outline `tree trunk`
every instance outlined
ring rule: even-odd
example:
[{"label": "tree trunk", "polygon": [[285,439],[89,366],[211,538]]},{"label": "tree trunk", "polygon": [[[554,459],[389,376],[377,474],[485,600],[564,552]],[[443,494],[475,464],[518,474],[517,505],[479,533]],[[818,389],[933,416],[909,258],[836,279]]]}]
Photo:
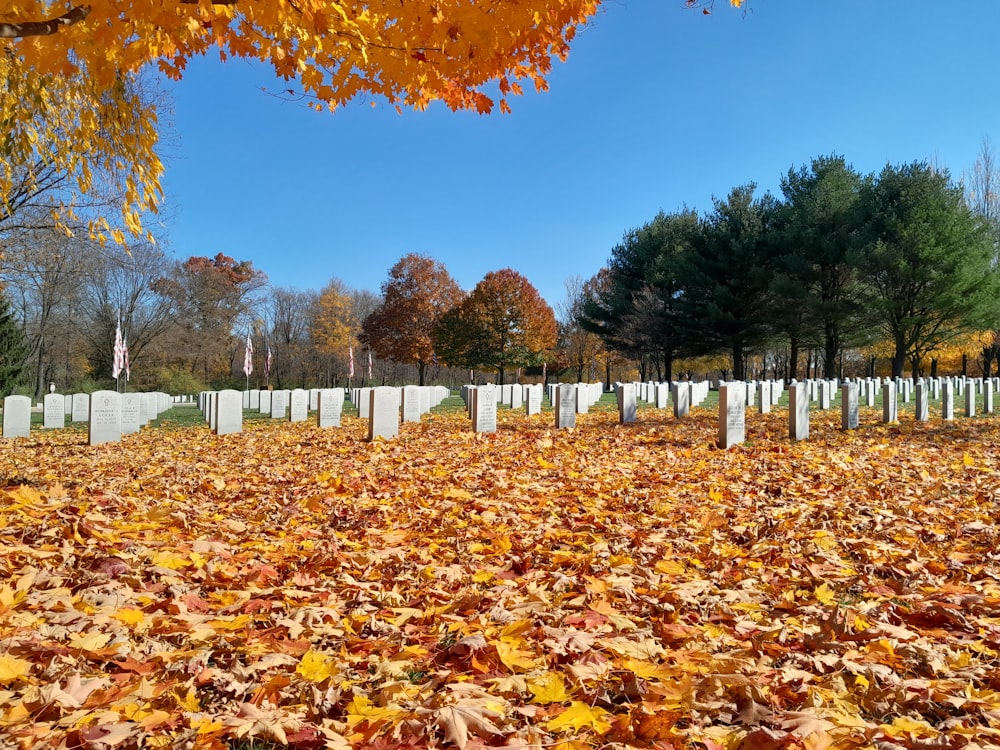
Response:
[{"label": "tree trunk", "polygon": [[919,365],[920,361],[919,358],[915,356],[911,358],[911,377],[915,382],[919,377]]},{"label": "tree trunk", "polygon": [[962,377],[967,377],[968,361],[968,355],[964,353],[962,355],[962,360],[961,373]]},{"label": "tree trunk", "polygon": [[938,365],[938,361],[936,358],[932,358],[931,361],[930,377],[937,377]]},{"label": "tree trunk", "polygon": [[897,340],[895,344],[895,348],[892,360],[892,368],[891,375],[893,378],[902,377],[906,359],[904,346],[902,342]]},{"label": "tree trunk", "polygon": [[733,370],[733,380],[738,381],[745,380],[745,370],[744,351],[741,343],[735,343],[732,348]]},{"label": "tree trunk", "polygon": [[503,386],[504,382],[504,375],[505,371],[502,365],[498,369],[498,381],[497,385]]},{"label": "tree trunk", "polygon": [[837,376],[836,365],[837,355],[839,351],[839,342],[835,336],[828,336],[826,341],[824,353],[824,378],[828,379],[832,379]]},{"label": "tree trunk", "polygon": [[664,354],[663,366],[664,372],[664,382],[668,383],[672,382],[672,375],[673,355],[671,351],[665,349]]},{"label": "tree trunk", "polygon": [[418,386],[425,386],[425,376],[427,368],[427,364],[421,360],[417,360],[418,376]]},{"label": "tree trunk", "polygon": [[798,373],[799,345],[798,339],[796,337],[792,337],[790,341],[790,350],[788,368],[788,378],[789,382],[794,379],[797,380]]}]

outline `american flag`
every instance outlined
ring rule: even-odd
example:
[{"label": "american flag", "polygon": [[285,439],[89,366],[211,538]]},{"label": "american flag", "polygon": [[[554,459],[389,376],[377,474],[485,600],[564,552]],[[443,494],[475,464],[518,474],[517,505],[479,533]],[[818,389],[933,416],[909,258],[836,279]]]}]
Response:
[{"label": "american flag", "polygon": [[249,331],[246,340],[245,353],[244,357],[243,370],[247,378],[253,371],[253,346]]},{"label": "american flag", "polygon": [[267,350],[264,366],[264,371],[265,377],[269,377],[271,371],[272,359],[272,355],[269,344]]},{"label": "american flag", "polygon": [[126,381],[130,381],[130,364],[129,353],[126,338],[123,333],[123,349],[124,369],[126,377]]},{"label": "american flag", "polygon": [[367,376],[370,381],[372,377],[372,357],[371,350],[369,347],[367,354]]},{"label": "american flag", "polygon": [[113,351],[113,358],[112,375],[114,379],[118,379],[125,366],[125,351],[120,322],[120,319],[116,326],[115,337]]},{"label": "american flag", "polygon": [[349,344],[349,373],[348,371],[349,378],[353,378],[355,374],[355,365],[353,352],[353,348],[352,344]]}]

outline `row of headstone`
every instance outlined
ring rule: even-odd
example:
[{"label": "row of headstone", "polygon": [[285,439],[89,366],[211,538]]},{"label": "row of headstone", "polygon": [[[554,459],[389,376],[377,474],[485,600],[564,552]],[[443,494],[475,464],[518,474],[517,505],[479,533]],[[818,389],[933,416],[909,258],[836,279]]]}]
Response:
[{"label": "row of headstone", "polygon": [[541,384],[519,385],[511,388],[511,397],[508,402],[504,402],[506,386],[495,386],[490,383],[479,386],[465,385],[461,392],[474,432],[485,433],[495,432],[497,428],[497,410],[499,405],[505,405],[513,409],[523,409],[526,416],[541,414],[544,388]]},{"label": "row of headstone", "polygon": [[[965,417],[971,418],[976,416],[979,394],[983,399],[983,412],[991,415],[994,410],[994,393],[1000,385],[1000,379],[984,379],[920,378],[916,382],[906,379],[886,380],[858,379],[840,384],[839,392],[841,403],[841,425],[844,430],[859,428],[859,407],[861,394],[881,393],[882,399],[882,422],[888,424],[899,421],[899,400],[909,403],[910,388],[915,399],[914,416],[917,421],[929,421],[929,399],[936,388],[940,388],[941,416],[943,420],[954,420],[955,392],[960,381],[965,394]],[[745,441],[745,413],[751,397],[745,383],[720,383],[719,390],[718,446],[724,449]],[[793,441],[807,440],[809,435],[809,409],[812,395],[816,390],[822,408],[829,408],[831,381],[806,381],[798,382],[793,380],[789,386],[788,419],[789,438]],[[874,405],[869,397],[867,405]],[[901,385],[903,393],[898,392]]]},{"label": "row of headstone", "polygon": [[[123,434],[139,433],[140,428],[156,418],[174,403],[168,394],[157,392],[141,393],[137,392],[120,394],[114,391],[97,391],[90,394],[80,393],[68,395],[53,393],[46,394],[42,403],[43,429],[63,429],[68,415],[73,422],[86,422],[88,426],[88,442],[92,445],[119,441]],[[7,438],[30,436],[32,400],[25,396],[8,396],[4,400],[2,437]]]}]

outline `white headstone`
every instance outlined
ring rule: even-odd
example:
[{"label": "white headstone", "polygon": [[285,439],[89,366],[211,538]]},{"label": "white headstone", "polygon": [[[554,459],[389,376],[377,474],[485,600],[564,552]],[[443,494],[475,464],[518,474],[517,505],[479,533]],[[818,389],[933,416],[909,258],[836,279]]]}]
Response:
[{"label": "white headstone", "polygon": [[760,392],[759,413],[763,414],[770,413],[772,404],[772,399],[774,390],[771,384],[765,381],[761,385]]},{"label": "white headstone", "polygon": [[637,416],[636,387],[634,383],[623,383],[616,386],[616,395],[619,413],[619,419],[621,424],[635,423]]},{"label": "white headstone", "polygon": [[214,432],[219,435],[238,433],[242,432],[243,402],[241,392],[234,390],[229,389],[216,392],[214,400],[215,419]]},{"label": "white headstone", "polygon": [[110,442],[117,442],[121,440],[121,399],[119,393],[109,390],[94,391],[90,396],[90,406],[88,434],[88,441],[91,446]]},{"label": "white headstone", "polygon": [[89,416],[90,404],[90,395],[85,393],[76,393],[72,395],[72,403],[71,422],[86,422]]},{"label": "white headstone", "polygon": [[967,385],[965,393],[965,416],[968,418],[973,418],[976,416],[977,398],[977,389],[973,381],[970,379]]},{"label": "white headstone", "polygon": [[377,438],[389,438],[397,436],[399,431],[399,396],[396,388],[385,386],[369,389],[368,409],[369,421],[368,439],[373,440]]},{"label": "white headstone", "polygon": [[857,383],[846,383],[841,386],[842,429],[846,430],[859,428],[859,389]]},{"label": "white headstone", "polygon": [[789,385],[789,437],[792,442],[808,439],[809,434],[809,394],[806,382],[797,382]]},{"label": "white headstone", "polygon": [[530,385],[525,387],[525,399],[524,403],[526,416],[530,416],[540,414],[542,409],[543,387],[541,384]]},{"label": "white headstone", "polygon": [[569,384],[563,383],[556,386],[555,393],[555,404],[554,408],[555,416],[555,424],[556,428],[571,428],[576,426],[576,419],[577,407],[576,402],[578,393],[576,384]]},{"label": "white headstone", "polygon": [[674,413],[675,417],[680,418],[687,416],[690,408],[690,392],[691,394],[690,384],[686,382],[672,384],[672,392],[674,407]]},{"label": "white headstone", "polygon": [[887,381],[882,388],[883,423],[893,423],[898,421],[897,383],[893,381]]},{"label": "white headstone", "polygon": [[28,437],[30,433],[31,411],[31,400],[28,396],[14,395],[5,396],[3,403],[4,407],[2,427],[2,438]]},{"label": "white headstone", "polygon": [[719,448],[726,449],[745,441],[745,415],[747,399],[747,389],[745,383],[732,383],[719,386],[719,417],[718,444]]},{"label": "white headstone", "polygon": [[497,409],[498,389],[491,385],[484,385],[476,389],[472,394],[472,423],[474,432],[489,433],[495,432],[497,428]]},{"label": "white headstone", "polygon": [[127,393],[122,395],[121,400],[121,427],[123,435],[137,433],[141,430],[140,411],[142,400],[142,395],[138,393]]},{"label": "white headstone", "polygon": [[916,421],[928,421],[929,417],[928,392],[928,388],[923,378],[916,381],[915,390],[915,417]]},{"label": "white headstone", "polygon": [[317,417],[317,426],[322,428],[329,427],[341,427],[342,410],[346,392],[341,388],[333,389],[320,389],[318,394]]},{"label": "white headstone", "polygon": [[415,385],[407,385],[402,387],[401,391],[402,407],[402,420],[404,423],[411,422],[419,422],[421,417],[420,402],[420,387]]},{"label": "white headstone", "polygon": [[258,394],[258,413],[263,414],[270,415],[271,409],[272,392],[267,390],[261,390]]},{"label": "white headstone", "polygon": [[954,419],[954,387],[951,378],[944,378],[941,385],[941,408],[943,420],[950,420]]},{"label": "white headstone", "polygon": [[271,392],[270,407],[270,417],[273,419],[284,419],[286,414],[288,402],[288,394],[283,390],[276,390]]},{"label": "white headstone", "polygon": [[47,429],[60,429],[65,427],[65,419],[66,415],[65,398],[62,394],[53,393],[49,393],[44,396],[43,403],[43,427]]},{"label": "white headstone", "polygon": [[303,389],[295,389],[291,391],[289,398],[289,422],[296,422],[305,421],[308,419],[309,399],[309,392]]}]

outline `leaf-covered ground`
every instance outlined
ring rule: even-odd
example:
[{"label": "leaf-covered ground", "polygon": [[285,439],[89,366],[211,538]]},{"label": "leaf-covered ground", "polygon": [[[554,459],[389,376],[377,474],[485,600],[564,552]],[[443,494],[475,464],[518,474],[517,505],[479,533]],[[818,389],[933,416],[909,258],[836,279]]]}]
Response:
[{"label": "leaf-covered ground", "polygon": [[637,425],[619,426],[611,413],[581,415],[578,429],[554,431],[550,418],[501,413],[498,433],[475,436],[463,414],[434,415],[388,442],[367,443],[363,421],[324,431],[307,424],[250,423],[243,434],[215,437],[204,428],[150,430],[111,445],[89,448],[78,431],[34,432],[31,438],[0,442],[0,471],[6,479],[0,511],[0,744],[21,748],[186,747],[514,747],[868,748],[1000,748],[1000,419],[882,425],[864,409],[862,430],[842,433],[837,413],[814,414],[810,441],[789,444],[784,411],[748,418],[748,443],[726,452],[715,448],[716,415],[704,410],[681,422],[664,412],[642,411]]}]

